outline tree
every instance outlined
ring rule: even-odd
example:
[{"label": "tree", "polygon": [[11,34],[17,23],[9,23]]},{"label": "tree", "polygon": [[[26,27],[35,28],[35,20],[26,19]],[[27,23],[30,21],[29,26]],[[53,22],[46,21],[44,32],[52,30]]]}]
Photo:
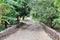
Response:
[{"label": "tree", "polygon": [[[38,19],[39,18],[41,22],[43,22],[48,25],[52,27],[53,25],[52,26],[53,19],[59,18],[58,17],[58,13],[56,7],[54,5],[54,0],[39,0],[41,1],[37,0],[33,3],[32,3],[31,7],[32,7],[32,12],[33,10],[32,14],[36,15],[35,16],[36,19],[38,15]],[[33,4],[35,6],[32,6]]]},{"label": "tree", "polygon": [[[15,7],[15,11],[19,12],[18,18],[20,15],[20,18],[23,17],[23,20],[26,15],[27,17],[30,11],[30,9],[28,5],[29,3],[28,4],[29,0],[22,0],[24,1],[20,0],[18,4],[21,4],[22,1],[22,3],[21,7],[14,5],[13,6]],[[19,0],[15,0],[17,1]]]},{"label": "tree", "polygon": [[3,4],[4,0],[0,0],[0,22],[1,24],[1,20],[3,11]]},{"label": "tree", "polygon": [[60,13],[60,0],[54,0],[54,4],[57,8],[57,9]]},{"label": "tree", "polygon": [[[6,4],[4,7],[4,11],[5,15],[4,13],[2,19],[3,19],[7,20],[8,24],[12,24],[16,23],[16,21],[19,17],[23,17],[23,20],[25,16],[28,16],[30,9],[28,5],[29,4],[29,0],[5,0],[4,3],[5,4]],[[6,5],[6,10],[5,8]],[[17,19],[15,18],[18,17]],[[11,20],[11,18],[12,18],[12,19]]]}]

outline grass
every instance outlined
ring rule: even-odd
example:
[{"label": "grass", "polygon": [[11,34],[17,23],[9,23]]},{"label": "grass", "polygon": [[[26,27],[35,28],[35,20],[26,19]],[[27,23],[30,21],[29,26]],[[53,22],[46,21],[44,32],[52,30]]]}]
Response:
[{"label": "grass", "polygon": [[60,25],[57,24],[57,26],[56,24],[54,28],[60,28]]},{"label": "grass", "polygon": [[5,27],[1,25],[0,26],[0,31],[5,30]]},{"label": "grass", "polygon": [[40,21],[40,18],[31,18],[36,21]]}]

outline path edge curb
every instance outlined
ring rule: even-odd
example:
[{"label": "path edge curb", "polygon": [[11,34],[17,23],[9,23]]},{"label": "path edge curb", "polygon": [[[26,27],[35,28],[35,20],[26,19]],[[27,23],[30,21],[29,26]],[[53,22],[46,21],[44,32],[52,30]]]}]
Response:
[{"label": "path edge curb", "polygon": [[60,40],[60,33],[49,27],[43,23],[39,23],[43,26],[44,29],[50,37],[54,40]]},{"label": "path edge curb", "polygon": [[0,38],[7,35],[11,34],[13,31],[14,33],[14,31],[17,27],[17,25],[12,25],[12,26],[0,32]]}]

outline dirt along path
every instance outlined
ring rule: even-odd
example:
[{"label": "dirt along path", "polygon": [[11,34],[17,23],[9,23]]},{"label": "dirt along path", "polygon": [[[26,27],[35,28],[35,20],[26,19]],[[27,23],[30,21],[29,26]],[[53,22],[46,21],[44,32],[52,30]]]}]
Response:
[{"label": "dirt along path", "polygon": [[2,40],[52,40],[47,34],[44,30],[41,25],[35,22],[30,20],[30,21],[27,22],[27,24],[18,29],[18,31],[13,34],[10,35],[6,38]]}]

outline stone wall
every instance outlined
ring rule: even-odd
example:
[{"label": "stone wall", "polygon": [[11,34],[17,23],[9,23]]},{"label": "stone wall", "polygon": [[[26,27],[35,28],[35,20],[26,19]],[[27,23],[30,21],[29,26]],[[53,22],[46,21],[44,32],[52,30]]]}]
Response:
[{"label": "stone wall", "polygon": [[43,23],[40,24],[42,25],[44,29],[53,40],[60,40],[60,33],[59,33],[53,29],[47,26]]},{"label": "stone wall", "polygon": [[13,31],[14,33],[14,29],[15,30],[17,26],[15,25],[12,26],[0,32],[0,37],[5,36],[12,33]]}]

